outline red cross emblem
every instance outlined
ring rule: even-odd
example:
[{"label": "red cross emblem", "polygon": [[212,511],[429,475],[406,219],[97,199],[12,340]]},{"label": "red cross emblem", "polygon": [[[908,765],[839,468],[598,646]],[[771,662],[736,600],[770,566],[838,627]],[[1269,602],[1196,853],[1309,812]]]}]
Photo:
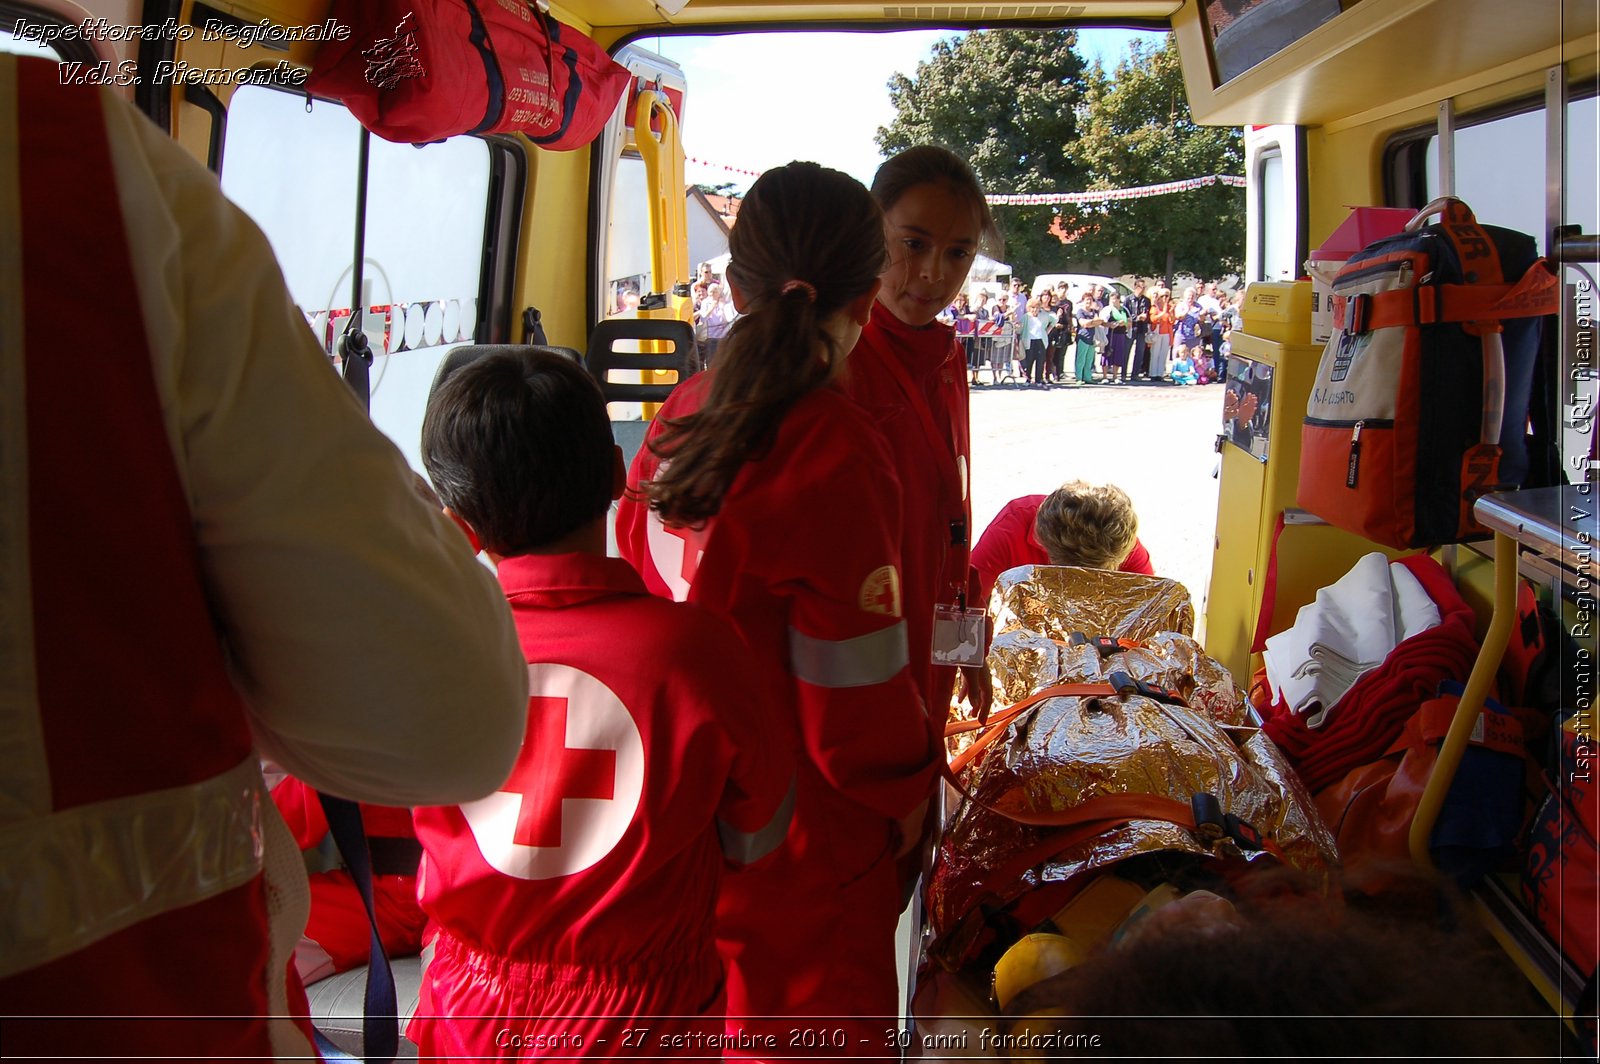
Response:
[{"label": "red cross emblem", "polygon": [[656,573],[674,598],[679,601],[686,600],[696,575],[710,530],[710,523],[698,529],[679,526],[668,528],[653,510],[648,517],[646,525],[646,539],[650,558]]},{"label": "red cross emblem", "polygon": [[682,540],[682,557],[679,575],[685,584],[692,585],[704,547],[708,529],[704,526],[698,529],[682,526],[664,526],[666,533]]},{"label": "red cross emblem", "polygon": [[548,880],[584,871],[609,854],[627,833],[640,807],[645,772],[644,745],[636,720],[613,690],[581,669],[554,663],[530,663],[527,734],[509,779],[493,794],[459,806],[483,859],[496,871],[525,880]]},{"label": "red cross emblem", "polygon": [[522,794],[513,840],[518,845],[553,848],[562,846],[561,827],[562,804],[566,799],[614,799],[617,755],[613,750],[574,749],[566,746],[568,698],[534,696],[529,699],[529,720],[526,738],[505,789]]}]

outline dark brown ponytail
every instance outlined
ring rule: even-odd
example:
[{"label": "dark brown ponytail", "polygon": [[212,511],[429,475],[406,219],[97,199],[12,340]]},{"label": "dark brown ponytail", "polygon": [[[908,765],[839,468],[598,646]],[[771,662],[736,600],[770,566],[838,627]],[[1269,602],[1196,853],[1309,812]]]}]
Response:
[{"label": "dark brown ponytail", "polygon": [[746,195],[730,237],[729,282],[739,290],[746,307],[718,348],[717,363],[705,402],[697,412],[671,421],[650,447],[665,463],[655,479],[643,485],[651,506],[668,524],[697,526],[714,516],[740,467],[769,448],[784,414],[800,399],[828,381],[836,364],[849,352],[836,350],[822,324],[872,288],[884,264],[885,248],[882,215],[872,196],[854,177],[808,162],[795,162],[763,173]]}]

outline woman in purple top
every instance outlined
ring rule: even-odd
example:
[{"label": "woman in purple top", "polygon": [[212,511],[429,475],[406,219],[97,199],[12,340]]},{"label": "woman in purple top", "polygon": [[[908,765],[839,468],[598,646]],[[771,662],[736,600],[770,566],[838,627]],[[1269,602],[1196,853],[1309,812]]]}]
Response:
[{"label": "woman in purple top", "polygon": [[1109,294],[1109,303],[1103,315],[1108,329],[1108,341],[1105,359],[1105,379],[1108,384],[1114,380],[1124,382],[1128,381],[1131,340],[1130,330],[1131,316],[1122,303],[1120,293],[1114,291]]}]

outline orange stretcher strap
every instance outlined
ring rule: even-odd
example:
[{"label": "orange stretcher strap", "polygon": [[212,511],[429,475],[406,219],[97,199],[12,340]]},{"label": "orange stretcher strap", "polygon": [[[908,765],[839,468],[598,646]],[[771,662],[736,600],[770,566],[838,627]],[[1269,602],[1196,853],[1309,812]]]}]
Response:
[{"label": "orange stretcher strap", "polygon": [[1031,812],[998,808],[979,799],[968,791],[951,767],[945,766],[944,776],[968,801],[995,814],[1028,826],[1060,828],[1094,826],[1089,834],[1094,835],[1134,820],[1145,819],[1166,821],[1194,830],[1196,823],[1191,807],[1173,798],[1143,793],[1129,793],[1097,796],[1072,807],[1044,812]]},{"label": "orange stretcher strap", "polygon": [[946,730],[946,737],[981,728],[980,734],[973,744],[961,752],[949,766],[950,772],[960,772],[979,753],[993,743],[1015,719],[1032,707],[1051,698],[1075,696],[1082,697],[1102,697],[1116,694],[1118,689],[1108,682],[1061,684],[1045,688],[997,713],[992,713],[986,722],[962,721],[949,725]]},{"label": "orange stretcher strap", "polygon": [[[1190,832],[1203,842],[1208,841],[1198,825],[1191,805],[1165,796],[1137,793],[1096,796],[1068,810],[1062,810],[1047,822],[1045,816],[1025,816],[997,809],[976,799],[952,779],[952,783],[971,801],[985,809],[1025,824],[1059,828],[1048,833],[1033,845],[1019,850],[1008,860],[991,870],[990,882],[1001,886],[1014,882],[1030,870],[1067,850],[1135,821],[1146,820],[1168,822]],[[1273,840],[1252,834],[1251,848],[1266,852],[1282,863],[1288,864],[1286,856]]]},{"label": "orange stretcher strap", "polygon": [[[1036,846],[1025,851],[1009,864],[1021,863],[1017,875],[1066,848],[1135,820],[1158,820],[1173,823],[1209,841],[1199,825],[1193,806],[1167,796],[1139,793],[1101,795],[1066,809],[1033,812],[1002,809],[978,798],[968,790],[957,774],[1007,730],[1010,723],[1037,704],[1055,697],[1105,697],[1126,692],[1177,701],[1170,692],[1132,681],[1125,673],[1113,673],[1114,682],[1060,684],[1044,688],[991,717],[973,744],[951,761],[940,763],[941,776],[969,802],[990,812],[1028,826],[1071,829],[1053,833]],[[1239,818],[1228,817],[1226,833],[1284,861],[1284,855],[1270,838],[1259,836]],[[946,736],[973,730],[980,726],[976,721],[961,721],[948,726]],[[1208,815],[1220,826],[1225,817],[1215,799],[1210,798]]]},{"label": "orange stretcher strap", "polygon": [[1064,851],[1136,820],[1153,820],[1168,821],[1192,831],[1195,827],[1192,813],[1181,801],[1145,794],[1103,795],[1089,800],[1070,812],[1080,813],[1082,819],[1047,834],[1036,843],[1019,851],[1003,864],[992,870],[991,882],[1002,886],[1018,879],[1030,870]]}]

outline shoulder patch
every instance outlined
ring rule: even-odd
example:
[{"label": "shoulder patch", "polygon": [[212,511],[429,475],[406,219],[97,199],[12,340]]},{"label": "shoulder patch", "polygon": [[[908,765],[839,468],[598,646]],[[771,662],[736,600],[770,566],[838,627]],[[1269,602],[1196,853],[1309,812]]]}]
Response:
[{"label": "shoulder patch", "polygon": [[885,565],[871,572],[862,583],[859,594],[859,607],[866,611],[898,618],[902,615],[899,575],[896,568],[891,565]]}]

